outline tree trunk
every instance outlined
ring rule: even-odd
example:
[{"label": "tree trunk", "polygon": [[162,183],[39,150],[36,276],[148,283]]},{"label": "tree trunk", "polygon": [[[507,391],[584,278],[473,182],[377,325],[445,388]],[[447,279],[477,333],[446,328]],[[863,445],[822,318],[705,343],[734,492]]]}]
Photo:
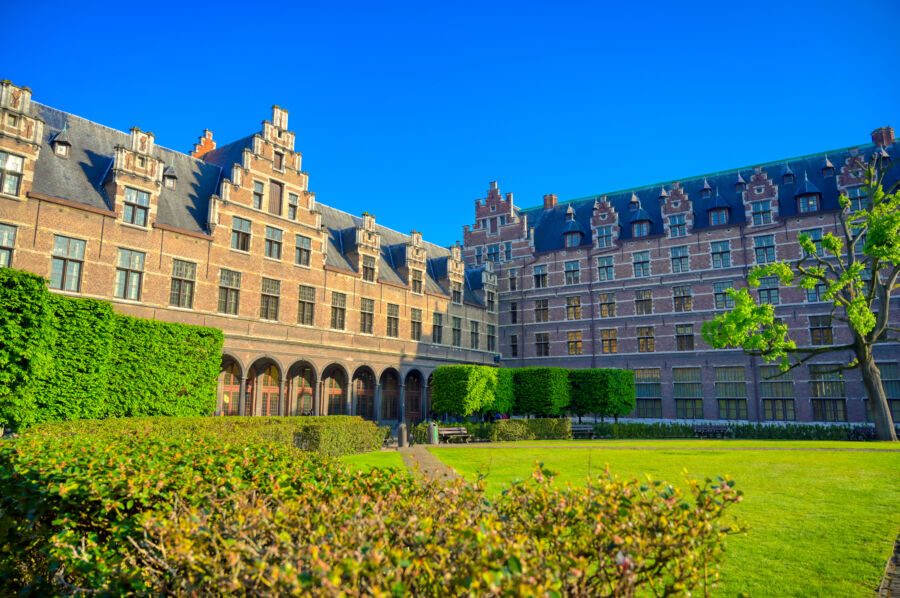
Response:
[{"label": "tree trunk", "polygon": [[888,401],[885,394],[879,370],[878,370],[871,347],[864,346],[857,340],[857,347],[855,351],[858,361],[858,365],[868,396],[878,440],[887,441],[898,441],[891,415]]}]

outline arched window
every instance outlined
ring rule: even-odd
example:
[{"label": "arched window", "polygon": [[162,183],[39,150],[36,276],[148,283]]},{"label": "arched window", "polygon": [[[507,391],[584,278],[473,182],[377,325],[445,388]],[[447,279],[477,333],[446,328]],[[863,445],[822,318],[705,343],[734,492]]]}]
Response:
[{"label": "arched window", "polygon": [[263,416],[275,416],[279,415],[280,376],[278,370],[274,365],[270,365],[258,376],[257,383],[260,400],[260,414]]},{"label": "arched window", "polygon": [[232,416],[239,415],[240,411],[240,370],[236,363],[231,362],[222,372],[223,379],[222,392],[222,407],[221,412],[222,416]]},{"label": "arched window", "polygon": [[313,397],[315,381],[315,374],[310,366],[302,366],[299,371],[296,380],[296,385],[295,394],[297,415],[313,415]]},{"label": "arched window", "polygon": [[373,420],[375,417],[375,411],[374,407],[375,399],[375,382],[374,375],[368,370],[357,371],[354,377],[354,391],[356,398],[356,415],[368,420]]},{"label": "arched window", "polygon": [[396,372],[386,372],[382,377],[382,419],[387,420],[397,419],[398,415],[399,391],[399,381]]},{"label": "arched window", "polygon": [[326,378],[325,384],[327,403],[327,415],[343,415],[344,413],[346,383],[343,372],[335,367]]},{"label": "arched window", "polygon": [[422,418],[421,408],[422,400],[422,378],[416,373],[412,373],[407,376],[405,392],[405,416],[407,421],[413,424],[418,423]]}]

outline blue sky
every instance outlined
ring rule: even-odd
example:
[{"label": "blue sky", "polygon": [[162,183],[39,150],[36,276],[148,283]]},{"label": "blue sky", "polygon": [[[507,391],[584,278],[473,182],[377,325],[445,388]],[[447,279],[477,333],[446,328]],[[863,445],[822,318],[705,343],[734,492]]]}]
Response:
[{"label": "blue sky", "polygon": [[36,100],[124,131],[135,125],[155,133],[159,144],[187,152],[205,127],[221,145],[255,131],[276,103],[290,110],[290,123],[319,201],[356,214],[373,212],[380,223],[400,231],[421,230],[426,240],[445,245],[462,238],[461,227],[474,219],[473,200],[483,197],[492,179],[523,208],[540,204],[543,193],[556,193],[563,200],[868,142],[872,129],[889,124],[900,132],[900,81],[898,77],[900,5],[896,0],[841,2],[546,2],[427,2],[217,3],[213,5],[149,3],[86,4],[6,0],[0,12],[9,24],[0,40],[1,76],[33,88]]}]

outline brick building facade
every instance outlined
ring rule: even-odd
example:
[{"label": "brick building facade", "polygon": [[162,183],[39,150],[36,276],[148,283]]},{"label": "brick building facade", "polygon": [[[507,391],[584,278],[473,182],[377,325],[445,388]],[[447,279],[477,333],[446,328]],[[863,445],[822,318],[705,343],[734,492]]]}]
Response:
[{"label": "brick building facade", "polygon": [[[545,195],[541,207],[516,208],[511,192],[503,196],[492,181],[486,198],[475,201],[475,224],[465,226],[463,256],[470,268],[491,262],[498,277],[500,346],[503,366],[613,367],[635,369],[638,397],[635,417],[759,421],[866,421],[865,388],[855,370],[842,376],[821,371],[823,365],[841,361],[832,353],[772,380],[776,367],[736,350],[713,350],[701,340],[701,324],[729,306],[725,288],[746,286],[747,273],[758,264],[800,258],[799,233],[808,232],[815,238],[832,231],[840,237],[838,193],[845,192],[858,208],[862,181],[859,160],[895,160],[900,153],[890,127],[873,131],[871,144],[558,203],[556,195]],[[776,304],[776,315],[788,324],[800,346],[849,342],[849,330],[830,319],[830,303],[821,302],[821,291],[779,287],[777,279],[769,278],[756,293],[760,300]],[[895,420],[900,422],[900,346],[879,344],[876,353]],[[894,297],[893,321],[899,322],[900,298]],[[890,171],[887,183],[897,181],[896,171]]]},{"label": "brick building facade", "polygon": [[117,311],[141,317],[221,328],[226,333],[217,414],[238,415],[351,413],[386,422],[415,421],[427,414],[428,378],[436,366],[451,363],[494,364],[497,353],[496,277],[491,266],[465,267],[459,246],[444,248],[423,241],[419,233],[402,234],[376,224],[374,215],[353,216],[317,202],[288,127],[288,111],[275,106],[259,132],[219,148],[207,129],[189,155],[157,146],[153,134],[136,127],[126,134],[32,101],[32,91],[3,80],[0,84],[0,265],[32,271],[49,279],[53,292],[109,300]]}]

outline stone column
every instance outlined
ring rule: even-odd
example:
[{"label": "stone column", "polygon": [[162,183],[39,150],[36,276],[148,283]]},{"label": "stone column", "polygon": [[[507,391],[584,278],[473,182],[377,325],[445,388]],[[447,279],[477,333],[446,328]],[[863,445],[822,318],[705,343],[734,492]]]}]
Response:
[{"label": "stone column", "polygon": [[286,381],[284,376],[282,376],[279,385],[279,399],[278,404],[279,406],[278,413],[282,415],[287,415],[286,385]]},{"label": "stone column", "polygon": [[375,422],[380,422],[382,418],[382,386],[380,382],[377,382],[375,386],[374,411],[373,418]]},{"label": "stone column", "polygon": [[353,409],[352,409],[354,401],[353,392],[353,386],[352,381],[348,381],[347,386],[346,392],[345,413],[347,415],[353,415]]},{"label": "stone column", "polygon": [[315,415],[325,415],[325,407],[326,403],[325,398],[325,385],[324,380],[320,380],[319,383],[318,404],[314,406],[314,411]]},{"label": "stone column", "polygon": [[238,400],[239,404],[238,407],[240,416],[248,415],[245,412],[246,383],[246,377],[241,377],[240,384],[240,388]]},{"label": "stone column", "polygon": [[405,423],[405,385],[401,378],[401,382],[399,386],[399,394],[398,417],[398,423]]},{"label": "stone column", "polygon": [[421,411],[421,416],[423,420],[427,419],[428,415],[428,388],[427,381],[424,381],[422,386],[421,405],[420,407]]}]

